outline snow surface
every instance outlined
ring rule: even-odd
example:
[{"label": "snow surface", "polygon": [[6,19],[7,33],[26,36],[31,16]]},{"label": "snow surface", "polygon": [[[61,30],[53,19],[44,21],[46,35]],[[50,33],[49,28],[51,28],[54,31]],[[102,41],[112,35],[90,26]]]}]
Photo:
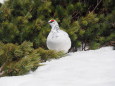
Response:
[{"label": "snow surface", "polygon": [[44,63],[42,63],[46,65],[39,67],[38,68],[35,72],[32,72],[29,74],[22,76],[4,77],[0,78],[0,86],[115,86],[115,51],[111,49],[113,48],[111,47],[106,47],[96,50],[83,51],[79,51],[75,53],[70,53],[66,56],[62,58],[57,60],[53,60],[49,62]]},{"label": "snow surface", "polygon": [[3,3],[4,1],[5,0],[0,0],[0,3]]}]

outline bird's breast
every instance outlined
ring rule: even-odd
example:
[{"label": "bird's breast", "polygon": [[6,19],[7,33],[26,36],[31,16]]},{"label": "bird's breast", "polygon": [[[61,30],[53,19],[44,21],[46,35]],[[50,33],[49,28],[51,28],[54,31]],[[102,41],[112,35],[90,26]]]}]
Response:
[{"label": "bird's breast", "polygon": [[67,33],[63,31],[60,30],[60,32],[50,32],[47,38],[47,45],[48,49],[59,51],[62,51],[67,52],[68,50],[69,48],[70,50],[71,45],[71,41]]}]

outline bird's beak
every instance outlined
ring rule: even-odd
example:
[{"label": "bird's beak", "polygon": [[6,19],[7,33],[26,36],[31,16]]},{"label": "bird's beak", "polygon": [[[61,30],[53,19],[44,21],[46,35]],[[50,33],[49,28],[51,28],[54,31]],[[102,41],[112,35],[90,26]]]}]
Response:
[{"label": "bird's beak", "polygon": [[51,21],[48,21],[48,23],[51,23]]}]

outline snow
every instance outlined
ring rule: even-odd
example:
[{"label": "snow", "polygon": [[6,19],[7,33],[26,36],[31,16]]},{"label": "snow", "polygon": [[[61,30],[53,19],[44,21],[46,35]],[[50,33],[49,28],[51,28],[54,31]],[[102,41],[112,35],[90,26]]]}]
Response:
[{"label": "snow", "polygon": [[5,0],[0,0],[0,3],[3,3],[4,1]]},{"label": "snow", "polygon": [[115,86],[115,51],[111,49],[113,48],[111,47],[105,47],[97,50],[81,51],[79,51],[74,53],[70,53],[66,56],[60,59],[56,60],[48,61],[41,64],[44,64],[44,66],[38,67],[38,69],[34,72],[32,72],[26,75],[22,76],[4,77],[0,78],[0,86]]}]

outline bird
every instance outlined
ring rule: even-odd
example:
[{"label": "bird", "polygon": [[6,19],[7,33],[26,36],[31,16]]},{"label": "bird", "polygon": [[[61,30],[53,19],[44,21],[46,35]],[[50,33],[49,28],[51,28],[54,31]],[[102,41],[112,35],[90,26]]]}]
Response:
[{"label": "bird", "polygon": [[67,32],[64,31],[60,29],[58,24],[56,20],[49,20],[48,23],[50,24],[51,28],[51,30],[48,36],[47,35],[47,40],[46,44],[49,50],[54,50],[60,52],[58,51],[63,51],[64,53],[68,53],[68,51],[71,47],[71,40]]}]

